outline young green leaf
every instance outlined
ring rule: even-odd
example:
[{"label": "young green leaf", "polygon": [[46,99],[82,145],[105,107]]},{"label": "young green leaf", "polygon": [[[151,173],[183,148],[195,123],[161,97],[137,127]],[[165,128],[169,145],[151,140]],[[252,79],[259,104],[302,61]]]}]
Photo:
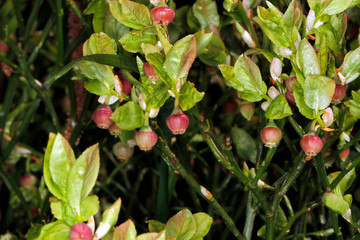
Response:
[{"label": "young green leaf", "polygon": [[[355,169],[353,169],[347,173],[341,180],[338,184],[335,189],[338,188],[338,191],[334,190],[334,193],[340,196],[344,196],[345,191],[350,188],[350,187],[354,181],[356,176],[355,171]],[[337,172],[335,172],[328,175],[329,183],[331,184],[340,173],[339,171]]]},{"label": "young green leaf", "polygon": [[193,216],[196,222],[196,231],[195,233],[190,240],[198,240],[203,238],[209,231],[213,220],[208,214],[200,212],[200,213],[193,214]]},{"label": "young green leaf", "polygon": [[77,221],[75,213],[67,202],[65,202],[54,197],[50,197],[49,200],[52,214],[53,214],[56,219],[61,220],[62,220],[71,226],[75,224]]},{"label": "young green leaf", "polygon": [[89,220],[90,217],[95,215],[98,212],[99,208],[99,200],[97,196],[95,195],[90,195],[92,196],[88,196],[81,201],[80,206],[80,214],[81,212],[80,218],[83,220],[81,221],[85,221]]},{"label": "young green leaf", "polygon": [[269,119],[281,119],[286,117],[292,115],[292,112],[284,95],[280,94],[279,96],[274,99],[274,100],[267,109],[265,113],[265,117]]},{"label": "young green leaf", "polygon": [[349,83],[354,80],[359,76],[360,72],[360,60],[359,62],[360,56],[360,47],[359,47],[353,51],[348,52],[345,57],[344,61],[341,67],[343,68],[341,72],[341,73],[346,79],[346,83]]},{"label": "young green leaf", "polygon": [[177,81],[179,79],[186,77],[196,57],[196,38],[192,35],[188,35],[175,43],[168,53],[164,62],[163,67],[167,73],[172,79]]},{"label": "young green leaf", "polygon": [[315,119],[316,115],[316,114],[315,110],[308,107],[306,103],[305,102],[304,95],[304,91],[301,85],[298,81],[295,81],[293,85],[293,92],[296,103],[296,105],[298,108],[301,114],[307,118],[313,120],[311,119]]},{"label": "young green leaf", "polygon": [[322,10],[322,14],[334,15],[340,13],[344,11],[350,7],[353,1],[354,0],[332,0],[329,5],[328,5],[323,9]]},{"label": "young green leaf", "polygon": [[235,64],[234,69],[235,75],[237,80],[242,87],[244,91],[239,92],[242,98],[252,102],[260,101],[267,92],[267,85],[263,82],[260,71],[257,65],[249,58],[242,54],[238,59]]},{"label": "young green leaf", "polygon": [[309,75],[307,74],[320,75],[321,73],[320,64],[319,60],[315,51],[309,42],[305,39],[303,39],[300,44],[298,50],[296,54],[296,61],[300,70],[301,70],[304,76]]},{"label": "young green leaf", "polygon": [[148,230],[151,232],[160,232],[164,230],[165,228],[165,224],[161,222],[154,220],[149,220],[148,222],[147,220],[148,226]]},{"label": "young green leaf", "polygon": [[95,184],[98,175],[100,162],[99,151],[98,144],[95,144],[84,151],[81,155],[74,163],[71,167],[68,177],[67,192],[67,199],[69,200],[69,204],[77,216],[81,216],[81,210],[80,206],[82,201],[85,199],[92,189]]},{"label": "young green leaf", "polygon": [[188,209],[184,209],[169,219],[166,224],[165,229],[166,236],[169,237],[175,238],[179,240],[188,240],[192,238],[196,231],[196,222],[192,214]]},{"label": "young green leaf", "polygon": [[360,92],[358,92],[352,91],[352,97],[354,98],[345,103],[346,106],[350,108],[350,112],[357,118],[359,119],[360,117]]},{"label": "young green leaf", "polygon": [[84,83],[85,88],[90,92],[97,95],[107,95],[111,92],[109,91],[114,88],[114,74],[111,68],[108,66],[101,64],[93,62],[87,61],[81,61],[77,64],[81,72],[85,77],[89,79],[89,80]]},{"label": "young green leaf", "polygon": [[100,33],[93,33],[89,39],[84,43],[83,50],[83,55],[85,56],[95,54],[116,54],[117,48],[117,46],[115,40],[111,38],[104,33]]},{"label": "young green leaf", "polygon": [[142,53],[141,44],[144,43],[148,43],[153,45],[156,44],[156,32],[154,28],[152,27],[148,27],[141,30],[134,30],[126,34],[119,39],[120,44],[121,44],[124,49],[130,52],[136,53],[138,52]]},{"label": "young green leaf", "polygon": [[189,82],[187,82],[181,87],[179,101],[180,108],[184,111],[186,111],[192,108],[197,102],[201,101],[204,96],[205,93],[203,92],[198,92],[193,83]]},{"label": "young green leaf", "polygon": [[130,220],[128,220],[117,227],[116,228],[113,235],[113,240],[135,240],[137,234],[134,223],[129,219]]},{"label": "young green leaf", "polygon": [[136,103],[132,101],[131,101],[116,109],[114,113],[112,114],[110,118],[122,129],[129,130],[133,130],[137,128],[141,127],[144,125],[145,117],[142,108]]},{"label": "young green leaf", "polygon": [[240,158],[245,160],[249,160],[254,163],[255,163],[256,159],[257,151],[256,143],[252,136],[247,133],[246,131],[242,129],[237,127],[233,127],[231,133],[231,138],[235,145],[235,148],[237,153]]},{"label": "young green leaf", "polygon": [[58,220],[58,221],[47,224],[46,225],[42,227],[41,232],[37,240],[54,240],[65,239],[69,239],[70,230],[70,226],[60,220]]},{"label": "young green leaf", "polygon": [[117,0],[113,0],[109,2],[109,4],[110,10],[113,15],[118,21],[131,28],[137,29],[141,29],[144,27],[152,24],[152,21],[149,10],[145,5],[141,4],[128,0],[122,0],[121,3]]},{"label": "young green leaf", "polygon": [[306,77],[303,88],[304,92],[304,99],[307,106],[314,110],[316,114],[320,114],[320,111],[328,107],[331,102],[335,89],[335,81],[331,79],[324,76],[318,76],[310,74]]},{"label": "young green leaf", "polygon": [[243,92],[244,90],[242,86],[236,77],[234,71],[234,67],[225,64],[221,64],[218,66],[223,76],[227,82],[229,84],[235,89],[239,92]]},{"label": "young green leaf", "polygon": [[50,168],[51,154],[54,147],[54,143],[57,136],[53,133],[49,133],[49,140],[46,149],[45,153],[44,160],[43,174],[46,185],[51,193],[58,198],[67,202],[66,195],[55,182],[52,177],[52,175],[50,171]]},{"label": "young green leaf", "polygon": [[163,232],[155,233],[148,233],[142,234],[136,237],[136,240],[162,240],[169,239],[171,238],[167,238],[165,234],[165,231],[161,231]]},{"label": "young green leaf", "polygon": [[221,38],[216,34],[212,34],[211,40],[210,41],[208,45],[199,52],[198,56],[201,61],[206,64],[212,66],[217,66],[220,64],[225,64],[228,56],[225,49],[226,49],[224,44]]},{"label": "young green leaf", "polygon": [[214,33],[212,32],[208,33],[202,32],[204,31],[200,31],[194,34],[197,44],[197,55],[201,54],[202,52],[210,42]]},{"label": "young green leaf", "polygon": [[335,212],[342,215],[346,215],[347,211],[350,210],[350,206],[347,201],[345,201],[342,197],[335,194],[331,192],[326,192],[323,197],[324,204],[330,209]]},{"label": "young green leaf", "polygon": [[[119,39],[124,35],[130,31],[130,28],[126,26],[120,22],[112,15],[109,7],[108,6],[105,12],[104,21],[103,32],[104,32],[110,37],[114,39]],[[94,16],[95,19],[96,15],[96,13]]]},{"label": "young green leaf", "polygon": [[71,167],[75,161],[75,156],[73,151],[70,145],[67,141],[62,135],[58,133],[55,138],[51,151],[49,159],[49,167],[50,175],[53,181],[56,185],[62,194],[62,196],[67,196],[67,190],[68,178]]},{"label": "young green leaf", "polygon": [[194,16],[195,16],[202,26],[207,27],[211,24],[215,25],[217,27],[221,26],[220,25],[220,17],[217,10],[217,6],[215,1],[209,0],[197,0],[193,6],[192,8]]},{"label": "young green leaf", "polygon": [[160,108],[164,105],[166,101],[169,97],[168,88],[165,84],[161,83],[159,84],[152,84],[148,86],[147,87],[148,90],[150,94],[151,95],[147,97],[147,104],[149,104],[149,106],[155,109],[159,109]]}]

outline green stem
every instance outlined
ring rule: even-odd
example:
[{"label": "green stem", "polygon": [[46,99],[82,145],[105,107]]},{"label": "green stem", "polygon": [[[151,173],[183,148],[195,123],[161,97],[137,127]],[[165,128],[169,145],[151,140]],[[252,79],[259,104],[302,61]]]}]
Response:
[{"label": "green stem", "polygon": [[359,163],[360,165],[360,157],[358,157],[352,162],[350,166],[348,166],[344,169],[341,172],[331,183],[329,186],[330,189],[332,190],[336,187],[346,174],[356,167]]},{"label": "green stem", "polygon": [[349,141],[349,142],[345,144],[340,148],[331,153],[326,159],[326,161],[328,161],[333,158],[336,157],[336,156],[347,148],[358,142],[360,139],[360,131],[358,131],[355,137]]},{"label": "green stem", "polygon": [[337,240],[343,240],[343,236],[339,226],[338,219],[338,218],[337,214],[330,210],[329,209],[331,219],[333,224],[333,226]]},{"label": "green stem", "polygon": [[35,20],[38,16],[38,13],[43,1],[44,0],[35,0],[34,4],[32,6],[31,12],[29,18],[27,20],[25,28],[25,39],[27,40],[32,27]]},{"label": "green stem", "polygon": [[252,181],[252,185],[256,185],[258,181],[269,165],[276,151],[277,147],[271,147],[273,148],[269,148],[265,159],[261,164],[254,179]]},{"label": "green stem", "polygon": [[136,87],[142,92],[147,95],[149,94],[149,93],[145,87],[144,88],[143,84],[133,77],[127,70],[124,70],[122,71],[126,78],[130,83]]},{"label": "green stem", "polygon": [[315,156],[314,158],[316,162],[316,169],[322,183],[325,190],[328,187],[329,183],[327,176],[326,171],[324,164],[324,162],[322,158],[318,156]]},{"label": "green stem", "polygon": [[250,240],[251,239],[256,213],[255,207],[254,209],[253,205],[252,194],[250,191],[248,194],[246,209],[246,218],[245,222],[244,231],[243,231],[246,238],[246,239]]},{"label": "green stem", "polygon": [[300,233],[292,235],[287,236],[284,238],[283,238],[284,240],[288,239],[303,238],[307,237],[308,236],[316,236],[323,237],[332,235],[334,233],[334,229],[330,228],[331,229],[322,230],[314,232],[304,233]]},{"label": "green stem", "polygon": [[27,217],[30,222],[32,223],[32,213],[31,215],[30,209],[22,193],[19,188],[17,183],[14,180],[11,175],[7,174],[9,175],[4,174],[3,171],[0,171],[0,177],[5,185],[6,185],[10,192],[14,191],[14,192],[18,197],[19,198],[21,203],[20,205],[23,207]]},{"label": "green stem", "polygon": [[305,132],[302,128],[296,121],[293,117],[294,116],[288,116],[288,119],[290,123],[293,127],[300,137],[302,137],[305,133]]},{"label": "green stem", "polygon": [[74,11],[77,16],[80,20],[83,25],[87,24],[86,23],[86,22],[83,16],[81,11],[78,7],[76,3],[72,0],[68,0],[67,2]]},{"label": "green stem", "polygon": [[195,191],[205,199],[219,214],[224,220],[227,224],[227,226],[236,238],[237,239],[245,239],[244,237],[237,228],[234,222],[230,216],[226,212],[223,208],[211,194],[211,193],[207,191],[201,186],[199,184],[192,175],[190,175],[177,158],[174,153],[172,153],[166,141],[163,137],[159,137],[159,140],[157,146],[159,146],[161,150],[161,156],[164,161],[173,169],[178,171],[179,173]]},{"label": "green stem", "polygon": [[287,225],[284,227],[279,235],[276,239],[277,240],[279,240],[284,239],[285,235],[289,233],[291,227],[299,217],[315,208],[316,207],[320,205],[319,203],[314,203],[309,206],[304,206],[301,210],[297,212],[292,216],[288,219]]},{"label": "green stem", "polygon": [[21,14],[20,10],[23,9],[19,0],[12,0],[13,6],[14,11],[17,22],[19,26],[19,33],[23,36],[24,32],[25,34],[24,27],[24,20]]},{"label": "green stem", "polygon": [[51,18],[47,23],[44,28],[40,37],[36,44],[35,48],[33,49],[32,54],[31,54],[27,64],[29,65],[33,63],[38,55],[48,35],[52,29],[53,26],[55,22],[55,18]]},{"label": "green stem", "polygon": [[29,124],[31,118],[35,112],[39,105],[40,101],[40,99],[35,99],[37,100],[34,100],[26,113],[26,114],[19,129],[18,130],[18,134],[12,138],[12,139],[8,144],[3,154],[0,156],[3,160],[4,161],[8,158],[11,152],[22,135],[28,128],[28,124]]},{"label": "green stem", "polygon": [[57,16],[57,50],[58,50],[56,66],[59,67],[61,64],[63,60],[64,52],[64,42],[63,25],[63,21],[64,11],[62,7],[62,0],[56,0]]}]

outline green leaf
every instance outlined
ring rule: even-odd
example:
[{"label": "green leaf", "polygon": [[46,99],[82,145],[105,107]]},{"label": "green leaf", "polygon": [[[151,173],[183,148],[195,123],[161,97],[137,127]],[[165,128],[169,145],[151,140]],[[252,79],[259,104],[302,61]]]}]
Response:
[{"label": "green leaf", "polygon": [[301,114],[307,118],[313,120],[311,119],[315,119],[316,115],[316,114],[315,110],[308,107],[306,103],[305,102],[304,95],[304,91],[301,85],[298,81],[295,81],[293,85],[293,92],[296,103],[296,105],[298,108]]},{"label": "green leaf", "polygon": [[200,212],[200,213],[193,214],[193,216],[196,222],[196,231],[191,240],[198,240],[203,238],[209,231],[211,227],[213,220],[208,214]]},{"label": "green leaf", "polygon": [[[92,189],[95,184],[98,175],[100,162],[98,143],[85,150],[72,166],[68,177],[67,194],[67,199],[69,200],[69,204],[78,217],[82,215],[80,206]],[[90,202],[93,200],[86,200],[86,202]],[[85,221],[89,219],[83,219]],[[85,204],[86,209],[87,208]]]},{"label": "green leaf", "polygon": [[190,240],[196,231],[196,222],[190,211],[188,209],[184,209],[169,219],[166,224],[165,229],[166,237],[170,237],[175,238],[178,240]]},{"label": "green leaf", "polygon": [[82,61],[78,63],[78,65],[79,69],[84,76],[89,79],[89,80],[84,83],[85,88],[90,92],[97,95],[107,95],[111,92],[109,91],[114,88],[114,74],[111,68],[108,66],[93,62],[86,61]]},{"label": "green leaf", "polygon": [[53,181],[56,185],[63,196],[67,196],[67,190],[68,178],[71,166],[75,163],[75,156],[73,151],[70,145],[67,141],[62,135],[58,133],[55,138],[51,151],[49,159],[49,167],[50,175]]},{"label": "green leaf", "polygon": [[223,8],[227,11],[229,12],[233,11],[238,4],[238,1],[236,0],[224,0],[223,3]]},{"label": "green leaf", "polygon": [[344,60],[343,64],[340,66],[344,69],[340,73],[344,75],[347,80],[347,84],[348,83],[355,79],[359,76],[360,72],[360,47],[359,47],[353,51],[348,52],[345,57]]},{"label": "green leaf", "polygon": [[215,25],[217,27],[221,26],[220,25],[220,17],[218,13],[217,8],[216,1],[210,0],[197,0],[193,6],[192,8],[194,16],[195,16],[202,26],[207,27],[211,24]]},{"label": "green leaf", "polygon": [[87,9],[83,12],[86,14],[94,14],[93,19],[93,27],[95,32],[98,33],[103,32],[104,30],[103,25],[104,27],[105,19],[105,14],[107,7],[108,9],[108,4],[106,0],[98,0],[91,2]]},{"label": "green leaf", "polygon": [[220,37],[216,34],[212,34],[212,37],[209,44],[204,48],[198,52],[198,56],[202,62],[208,65],[212,66],[216,66],[220,64],[225,64],[227,59],[228,54],[226,53],[226,49],[224,44]]},{"label": "green leaf", "polygon": [[197,46],[197,53],[198,55],[207,47],[211,40],[214,33],[212,32],[208,33],[202,32],[204,31],[200,31],[194,34],[196,40]]},{"label": "green leaf", "polygon": [[51,155],[52,151],[54,147],[54,143],[57,136],[53,133],[49,133],[49,140],[46,149],[45,153],[44,160],[43,174],[46,185],[51,193],[58,198],[63,200],[66,201],[65,193],[62,190],[54,181],[52,177],[52,175],[50,171],[50,161],[52,160]]},{"label": "green leaf", "polygon": [[54,240],[65,239],[69,239],[70,230],[70,226],[59,220],[59,221],[54,222],[47,224],[46,225],[42,227],[40,235],[38,238],[38,240]]},{"label": "green leaf", "polygon": [[203,92],[198,92],[196,88],[195,89],[194,84],[195,83],[187,82],[181,87],[179,101],[180,108],[184,111],[186,111],[192,108],[197,102],[201,101],[204,96],[205,93]]},{"label": "green leaf", "polygon": [[61,220],[62,220],[71,226],[75,224],[77,221],[76,216],[74,212],[71,208],[68,203],[58,199],[54,197],[50,197],[49,200],[52,214],[53,214],[56,219]]},{"label": "green leaf", "polygon": [[166,101],[169,97],[168,88],[165,84],[161,83],[157,84],[152,84],[148,86],[147,87],[148,90],[150,94],[151,95],[147,97],[146,101],[149,106],[155,109],[159,109],[164,105]]},{"label": "green leaf", "polygon": [[165,224],[161,222],[154,220],[150,220],[145,223],[148,223],[148,228],[150,232],[160,232],[164,230],[165,228]]},{"label": "green leaf", "polygon": [[280,57],[273,53],[267,50],[258,48],[251,48],[253,49],[248,49],[244,54],[245,56],[252,55],[259,55],[261,54],[271,63],[274,57],[281,59],[280,58]]},{"label": "green leaf", "polygon": [[167,239],[164,230],[163,232],[157,233],[148,233],[142,234],[137,237],[136,236],[136,240],[163,240]]},{"label": "green leaf", "polygon": [[242,86],[236,77],[234,71],[234,67],[225,64],[221,64],[218,66],[223,76],[227,82],[227,83],[231,85],[231,87],[232,87],[239,92],[243,92],[244,90]]},{"label": "green leaf", "polygon": [[[353,169],[347,173],[341,180],[335,188],[339,188],[338,189],[339,196],[344,196],[345,191],[350,188],[350,187],[354,181],[356,176],[355,171],[355,169]],[[329,180],[330,185],[340,173],[339,171],[337,172],[336,172],[329,174],[328,178]],[[334,193],[336,193],[335,190]]]},{"label": "green leaf", "polygon": [[120,210],[121,206],[121,198],[118,198],[111,206],[104,211],[101,222],[104,224],[106,224],[110,225],[110,229],[112,227],[116,224]]},{"label": "green leaf", "polygon": [[262,80],[261,74],[259,69],[257,65],[249,58],[242,54],[237,60],[234,67],[234,70],[236,78],[243,89],[243,91],[239,91],[242,98],[251,102],[256,102],[261,100],[267,91],[267,86]]},{"label": "green leaf", "polygon": [[119,39],[124,35],[130,31],[130,29],[126,26],[120,22],[112,15],[109,6],[106,10],[105,14],[103,32],[104,32],[110,37],[114,39]]},{"label": "green leaf", "polygon": [[254,139],[244,130],[240,128],[236,127],[233,127],[231,133],[231,138],[235,146],[236,151],[238,156],[242,159],[246,160],[250,160],[251,162],[255,163],[257,151],[256,143]]},{"label": "green leaf", "polygon": [[173,80],[177,80],[186,77],[196,57],[196,38],[192,35],[188,35],[175,43],[168,53],[164,62],[163,67],[167,73]]},{"label": "green leaf", "polygon": [[326,192],[323,197],[324,204],[330,209],[335,212],[342,215],[346,215],[347,212],[350,208],[350,206],[347,201],[346,201],[341,197],[331,192]]},{"label": "green leaf", "polygon": [[[336,38],[336,34],[334,29],[331,24],[327,23],[320,26],[318,29],[322,36],[321,41],[321,43],[322,45],[324,40],[325,40],[325,42],[330,49],[336,53],[339,51],[340,46],[338,42],[340,41],[337,39]],[[326,61],[328,57],[327,55],[329,54],[326,54]],[[325,67],[325,70],[323,68],[322,71],[323,71],[327,70],[326,69]],[[323,40],[324,37],[325,39]],[[319,52],[320,54],[320,51]]]},{"label": "green leaf", "polygon": [[311,45],[307,40],[308,39],[303,39],[300,44],[298,50],[296,54],[296,60],[299,68],[302,72],[304,76],[309,75],[307,74],[320,75],[321,73],[320,64],[319,60],[315,51]]},{"label": "green leaf", "polygon": [[141,4],[128,0],[121,0],[121,4],[118,0],[113,0],[109,2],[109,4],[110,10],[113,15],[118,21],[127,26],[131,28],[137,29],[141,29],[144,27],[152,24],[152,21],[149,10],[145,5]]},{"label": "green leaf", "polygon": [[154,70],[158,77],[171,89],[175,89],[176,85],[176,80],[170,78],[166,71],[165,71],[163,66],[164,62],[164,58],[159,49],[154,46],[150,44],[144,44],[146,43],[142,44],[142,49],[145,55],[146,60],[154,67]]},{"label": "green leaf", "polygon": [[292,112],[284,95],[281,94],[276,98],[274,100],[267,109],[265,113],[265,117],[269,119],[281,119],[286,117],[292,115]]},{"label": "green leaf", "polygon": [[314,110],[316,114],[320,114],[320,111],[328,107],[331,102],[335,89],[335,82],[334,80],[324,76],[318,76],[310,74],[306,76],[303,88],[304,92],[304,99],[307,106]]},{"label": "green leaf", "polygon": [[345,101],[345,105],[350,108],[350,112],[357,118],[359,119],[360,117],[360,92],[358,92],[352,91],[352,95],[353,99],[350,100],[346,102]]},{"label": "green leaf", "polygon": [[172,44],[170,43],[166,33],[166,31],[160,24],[154,23],[154,25],[155,25],[158,38],[164,50],[165,55],[167,55],[167,54],[172,47]]},{"label": "green leaf", "polygon": [[145,117],[143,111],[140,106],[136,103],[132,101],[131,101],[116,109],[114,113],[112,114],[110,118],[122,129],[127,130],[133,130],[137,128],[141,127],[144,125]]},{"label": "green leaf", "polygon": [[156,44],[156,32],[153,31],[156,30],[152,27],[148,27],[141,30],[134,30],[126,34],[121,38],[119,40],[120,43],[125,50],[135,53],[140,52],[142,53],[141,44],[143,43]]},{"label": "green leaf", "polygon": [[93,33],[89,39],[85,42],[83,48],[83,52],[84,56],[96,54],[116,54],[117,50],[117,48],[115,40],[106,35],[106,34],[102,32],[100,33]]},{"label": "green leaf", "polygon": [[353,0],[332,0],[328,6],[324,9],[322,9],[322,14],[334,15],[340,13],[344,11],[350,7]]},{"label": "green leaf", "polygon": [[137,235],[137,234],[134,223],[129,219],[130,220],[128,220],[117,227],[116,228],[113,235],[113,240],[135,240]]}]

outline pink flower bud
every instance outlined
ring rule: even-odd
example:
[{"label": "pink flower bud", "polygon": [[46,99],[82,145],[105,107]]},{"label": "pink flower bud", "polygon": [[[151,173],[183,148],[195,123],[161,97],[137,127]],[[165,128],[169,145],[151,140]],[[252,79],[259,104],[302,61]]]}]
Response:
[{"label": "pink flower bud", "polygon": [[161,23],[167,25],[171,22],[172,22],[175,17],[175,13],[174,10],[169,7],[165,6],[159,6],[161,7],[156,7],[151,10],[150,12],[152,20],[156,23],[161,24]]},{"label": "pink flower bud", "polygon": [[281,141],[282,137],[282,131],[273,123],[269,123],[267,126],[262,129],[260,133],[261,139],[265,146],[271,148],[277,146],[280,141]]},{"label": "pink flower bud", "polygon": [[160,79],[155,72],[154,67],[148,62],[146,62],[143,66],[143,70],[145,75],[152,81],[156,81]]},{"label": "pink flower bud", "polygon": [[91,240],[92,238],[92,232],[89,226],[86,224],[82,222],[81,222],[72,226],[70,230],[70,240]]},{"label": "pink flower bud", "polygon": [[241,106],[239,107],[241,115],[249,121],[252,117],[254,115],[255,107],[254,103],[248,102],[247,103],[243,103],[239,105]]},{"label": "pink flower bud", "polygon": [[346,94],[346,87],[343,85],[339,83],[336,83],[335,88],[335,90],[332,98],[332,102],[339,102],[343,100],[345,98]]},{"label": "pink flower bud", "polygon": [[122,72],[119,75],[119,77],[123,86],[123,93],[125,93],[126,95],[130,95],[129,94],[131,91],[132,86],[130,82],[127,79]]},{"label": "pink flower bud", "polygon": [[238,104],[234,101],[232,100],[228,100],[230,101],[227,101],[222,104],[222,108],[223,112],[227,115],[233,115],[237,112],[238,108]]},{"label": "pink flower bud", "polygon": [[172,134],[176,135],[185,133],[186,130],[189,124],[189,119],[187,115],[180,111],[175,113],[174,113],[167,118],[166,123],[168,127],[172,132]]},{"label": "pink flower bud", "polygon": [[135,135],[135,141],[138,146],[141,149],[139,150],[147,151],[151,150],[156,144],[158,139],[158,135],[154,132],[151,130],[139,130]]},{"label": "pink flower bud", "polygon": [[26,174],[21,177],[20,176],[19,182],[21,186],[27,189],[31,189],[35,186],[37,182],[37,178],[34,175],[30,174]]},{"label": "pink flower bud", "polygon": [[109,131],[111,135],[115,136],[119,136],[122,132],[122,130],[116,123],[112,123],[108,129],[108,131]]},{"label": "pink flower bud", "polygon": [[114,154],[117,158],[118,159],[123,160],[127,160],[132,156],[134,152],[134,148],[129,146],[127,143],[119,142],[115,144],[112,149]]},{"label": "pink flower bud", "polygon": [[270,68],[270,72],[272,79],[276,81],[280,81],[280,76],[282,72],[282,64],[280,59],[274,57],[271,63]]},{"label": "pink flower bud", "polygon": [[322,117],[323,122],[325,127],[327,127],[331,126],[334,120],[334,117],[332,109],[329,107],[325,109],[323,114]]},{"label": "pink flower bud", "polygon": [[319,137],[314,133],[310,133],[305,135],[304,135],[300,141],[300,144],[306,155],[312,157],[310,156],[315,156],[321,151],[324,144],[320,137]]},{"label": "pink flower bud", "polygon": [[113,113],[111,109],[108,105],[105,104],[103,105],[93,113],[93,119],[95,123],[96,123],[98,127],[103,129],[107,129],[111,126],[113,122],[110,118],[110,117],[112,114]]},{"label": "pink flower bud", "polygon": [[341,160],[344,161],[348,158],[350,151],[350,147],[347,148],[340,153],[338,154],[340,155],[338,155]]},{"label": "pink flower bud", "polygon": [[295,76],[291,76],[293,77],[289,77],[285,80],[285,84],[287,88],[287,90],[293,92],[293,85],[296,80],[297,82],[297,77]]},{"label": "pink flower bud", "polygon": [[273,86],[271,86],[268,90],[268,96],[272,99],[274,100],[276,98],[280,95],[280,92]]},{"label": "pink flower bud", "polygon": [[288,90],[285,94],[285,96],[288,102],[294,105],[296,105],[296,102],[294,97],[293,92],[292,92]]}]

